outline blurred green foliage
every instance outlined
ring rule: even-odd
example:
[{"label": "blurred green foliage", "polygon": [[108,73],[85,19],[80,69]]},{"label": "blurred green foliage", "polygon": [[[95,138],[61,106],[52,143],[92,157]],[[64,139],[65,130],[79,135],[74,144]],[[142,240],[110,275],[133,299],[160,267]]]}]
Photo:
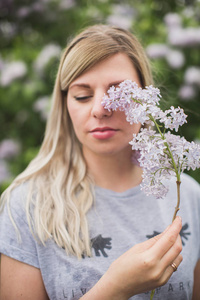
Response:
[{"label": "blurred green foliage", "polygon": [[[163,105],[165,109],[171,105],[183,107],[188,117],[188,123],[181,128],[180,134],[185,136],[189,140],[200,141],[200,84],[191,87],[195,89],[195,95],[185,100],[180,98],[179,91],[184,82],[184,75],[187,69],[192,66],[199,67],[200,57],[199,53],[200,43],[182,46],[171,45],[168,39],[168,30],[165,19],[167,15],[179,16],[182,28],[199,28],[200,14],[200,1],[172,0],[164,1],[158,0],[141,2],[140,0],[119,1],[109,0],[24,0],[1,0],[0,5],[0,126],[0,142],[9,139],[16,141],[20,144],[20,150],[16,154],[0,156],[0,164],[3,160],[8,169],[8,175],[0,165],[0,193],[8,185],[12,178],[22,171],[36,154],[43,138],[45,127],[45,120],[44,112],[47,108],[43,98],[51,96],[60,56],[56,53],[56,49],[63,49],[69,40],[84,27],[97,23],[112,23],[129,29],[138,36],[145,48],[153,44],[165,44],[172,50],[180,50],[184,57],[184,64],[178,68],[171,67],[164,57],[158,58],[150,58],[155,76],[155,84],[160,88],[163,99]],[[4,78],[5,69],[10,62],[22,61],[26,70],[15,76],[14,79]],[[40,54],[48,45],[52,46],[51,51],[55,52],[45,64],[38,67],[36,63]],[[189,173],[200,182],[200,170]],[[42,107],[36,108],[36,103]]]}]

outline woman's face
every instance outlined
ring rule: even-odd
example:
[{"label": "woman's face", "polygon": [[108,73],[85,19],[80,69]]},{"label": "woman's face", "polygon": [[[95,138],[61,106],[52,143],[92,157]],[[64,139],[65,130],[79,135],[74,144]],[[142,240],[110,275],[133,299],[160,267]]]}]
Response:
[{"label": "woman's face", "polygon": [[70,117],[77,137],[82,144],[84,156],[90,157],[91,154],[106,155],[111,155],[121,153],[130,155],[131,151],[132,151],[129,143],[132,139],[133,133],[138,133],[140,129],[141,125],[137,124],[130,125],[126,120],[124,112],[120,111],[114,111],[110,112],[102,107],[101,101],[104,95],[111,86],[116,86],[121,82],[127,79],[137,82],[140,85],[139,77],[129,57],[123,53],[118,53],[97,64],[76,79],[70,84],[67,97],[67,105]]}]

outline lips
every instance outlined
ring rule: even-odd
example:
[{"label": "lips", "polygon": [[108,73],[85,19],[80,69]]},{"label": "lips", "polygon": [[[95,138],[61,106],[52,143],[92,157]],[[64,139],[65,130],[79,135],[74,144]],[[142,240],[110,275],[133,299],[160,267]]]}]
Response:
[{"label": "lips", "polygon": [[90,132],[99,132],[112,131],[117,131],[115,129],[108,127],[99,127],[94,129]]},{"label": "lips", "polygon": [[101,140],[105,140],[110,138],[114,136],[118,130],[108,127],[98,127],[96,128],[91,131],[90,132],[95,139]]}]

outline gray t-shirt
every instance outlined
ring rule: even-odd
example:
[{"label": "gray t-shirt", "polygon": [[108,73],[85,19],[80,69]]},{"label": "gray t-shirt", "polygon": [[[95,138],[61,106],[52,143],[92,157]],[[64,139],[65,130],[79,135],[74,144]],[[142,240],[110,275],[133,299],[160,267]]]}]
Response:
[{"label": "gray t-shirt", "polygon": [[[151,196],[147,196],[140,190],[140,186],[133,188],[121,193],[116,192],[97,187],[95,188],[96,198],[95,205],[88,214],[90,234],[92,241],[92,247],[93,257],[90,258],[86,257],[80,260],[75,257],[66,255],[65,251],[57,246],[53,240],[48,240],[45,246],[35,241],[31,234],[27,222],[23,201],[26,197],[26,189],[23,185],[15,189],[12,194],[11,201],[12,214],[17,225],[20,230],[22,242],[18,242],[15,230],[8,215],[6,208],[0,218],[0,252],[15,259],[31,265],[41,270],[43,281],[49,297],[52,300],[77,300],[93,286],[107,270],[112,262],[122,254],[136,244],[144,241],[163,231],[171,222],[176,202],[176,185],[174,179],[170,184],[170,190],[165,199],[156,199]],[[183,261],[176,272],[172,276],[167,284],[157,289],[154,296],[154,300],[186,300],[192,298],[193,280],[193,274],[194,268],[200,256],[200,188],[199,184],[187,175],[182,175],[181,194],[181,206],[179,214],[182,216],[183,226],[181,232],[183,247],[182,253],[183,257]],[[150,292],[131,297],[131,299],[137,300],[144,299],[142,300],[150,299]]]}]

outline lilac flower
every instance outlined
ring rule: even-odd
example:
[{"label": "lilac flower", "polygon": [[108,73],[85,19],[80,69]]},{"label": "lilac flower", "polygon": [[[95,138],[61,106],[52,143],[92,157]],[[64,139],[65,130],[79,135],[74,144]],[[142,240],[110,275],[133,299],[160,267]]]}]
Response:
[{"label": "lilac flower", "polygon": [[168,34],[168,39],[170,44],[174,46],[189,47],[194,46],[198,46],[200,43],[200,29],[199,27],[195,28],[191,27],[192,28],[188,27],[189,28],[173,28],[173,30],[170,30]]},{"label": "lilac flower", "polygon": [[181,107],[175,108],[172,105],[171,107],[168,111],[167,109],[160,118],[160,122],[165,124],[165,128],[173,130],[174,128],[176,132],[177,131],[178,131],[179,126],[181,126],[185,123],[187,123],[186,118],[187,117],[184,113],[183,109],[179,108]]},{"label": "lilac flower", "polygon": [[66,0],[68,1],[64,0],[61,0],[60,4],[59,5],[60,8],[66,10],[67,10],[75,6],[76,5],[75,0]]},{"label": "lilac flower", "polygon": [[[107,91],[107,95],[103,96],[102,105],[109,110],[121,110],[125,112],[127,121],[131,123],[151,124],[155,125],[158,132],[150,126],[148,128],[142,128],[138,134],[134,134],[131,143],[134,153],[139,153],[137,160],[143,169],[143,179],[141,187],[147,195],[151,194],[158,198],[164,197],[169,190],[165,182],[173,176],[176,177],[178,189],[180,186],[180,174],[185,170],[200,168],[200,145],[193,142],[188,142],[185,138],[172,134],[170,131],[164,132],[168,129],[178,131],[178,128],[187,122],[185,113],[180,107],[176,108],[172,106],[167,111],[162,111],[159,106],[159,102],[161,97],[159,90],[151,85],[143,89],[130,80],[126,80],[117,87],[112,87]],[[178,211],[178,203],[177,205],[176,212]]]},{"label": "lilac flower", "polygon": [[42,3],[38,1],[39,2],[36,2],[31,5],[31,9],[33,12],[37,12],[41,13],[45,11],[44,10],[45,8],[44,3]]},{"label": "lilac flower", "polygon": [[166,57],[167,54],[169,50],[168,46],[164,44],[150,44],[148,47],[147,45],[146,52],[148,56],[149,57],[154,59]]},{"label": "lilac flower", "polygon": [[42,119],[46,121],[48,117],[49,111],[49,106],[50,98],[49,96],[45,96],[40,98],[34,103],[33,107],[34,111],[39,112],[41,116]]},{"label": "lilac flower", "polygon": [[2,69],[1,77],[0,79],[0,83],[2,86],[6,86],[10,85],[13,81],[24,76],[27,72],[27,68],[25,63],[21,61],[13,61],[15,62],[6,63],[4,67],[4,69]]},{"label": "lilac flower", "polygon": [[108,24],[112,25],[116,25],[122,27],[120,28],[129,29],[131,27],[134,15],[134,11],[133,8],[128,5],[122,4],[124,5],[119,4],[117,5],[113,5],[112,8],[112,14],[108,16],[107,21]]},{"label": "lilac flower", "polygon": [[165,15],[164,19],[165,23],[168,27],[168,28],[172,28],[173,29],[177,27],[180,27],[182,22],[180,16],[176,13],[167,13],[169,14]]},{"label": "lilac flower", "polygon": [[11,177],[11,175],[8,169],[8,167],[6,163],[2,160],[0,160],[0,184],[10,179]]},{"label": "lilac flower", "polygon": [[27,6],[24,6],[20,7],[17,11],[17,16],[20,18],[25,18],[30,15],[31,11],[31,8]]},{"label": "lilac flower", "polygon": [[[163,181],[172,177],[176,177],[177,171],[179,174],[185,170],[200,168],[200,145],[188,142],[185,138],[180,136],[171,134],[171,132],[167,132],[164,139],[152,129],[141,129],[141,131],[138,135],[134,134],[133,139],[130,143],[132,145],[132,149],[137,151],[140,150],[140,156],[138,159],[139,164],[144,169],[143,176],[143,181],[141,187],[147,195],[153,194],[157,198],[161,198],[165,196],[168,191],[168,187],[163,184]],[[176,167],[174,169],[174,163]],[[171,152],[171,155],[168,154]]]},{"label": "lilac flower", "polygon": [[182,13],[183,13],[184,16],[186,16],[186,18],[195,18],[195,7],[191,6],[186,6]]},{"label": "lilac flower", "polygon": [[14,157],[18,155],[20,151],[20,147],[19,143],[11,139],[4,139],[0,144],[0,159],[9,159]]},{"label": "lilac flower", "polygon": [[118,85],[120,86],[118,88],[112,87],[108,90],[108,94],[103,97],[102,105],[109,110],[114,110],[119,109],[124,111],[127,118],[127,121],[131,123],[131,124],[140,122],[142,125],[146,123],[151,125],[154,120],[159,120],[160,122],[165,124],[166,128],[174,129],[177,131],[179,126],[183,125],[186,121],[186,116],[183,111],[183,110],[179,108],[175,109],[172,107],[164,113],[158,106],[161,97],[159,89],[156,88],[151,85],[146,87],[145,89],[138,87],[137,83],[129,80],[126,80]]},{"label": "lilac flower", "polygon": [[166,59],[168,63],[172,68],[177,69],[181,68],[184,64],[185,62],[185,58],[182,52],[177,50],[172,50],[168,51],[168,52],[166,56]]},{"label": "lilac flower", "polygon": [[180,87],[179,91],[178,95],[179,93],[179,96],[181,99],[186,101],[191,99],[195,97],[196,96],[196,92],[195,88],[191,85],[184,85]]},{"label": "lilac flower", "polygon": [[40,73],[41,73],[50,60],[51,58],[60,56],[61,50],[60,46],[53,44],[49,44],[44,47],[38,56],[34,64],[34,66],[37,72]]},{"label": "lilac flower", "polygon": [[186,70],[184,78],[186,83],[193,85],[195,85],[200,86],[200,68],[198,67],[193,66],[191,67],[190,67]]}]

